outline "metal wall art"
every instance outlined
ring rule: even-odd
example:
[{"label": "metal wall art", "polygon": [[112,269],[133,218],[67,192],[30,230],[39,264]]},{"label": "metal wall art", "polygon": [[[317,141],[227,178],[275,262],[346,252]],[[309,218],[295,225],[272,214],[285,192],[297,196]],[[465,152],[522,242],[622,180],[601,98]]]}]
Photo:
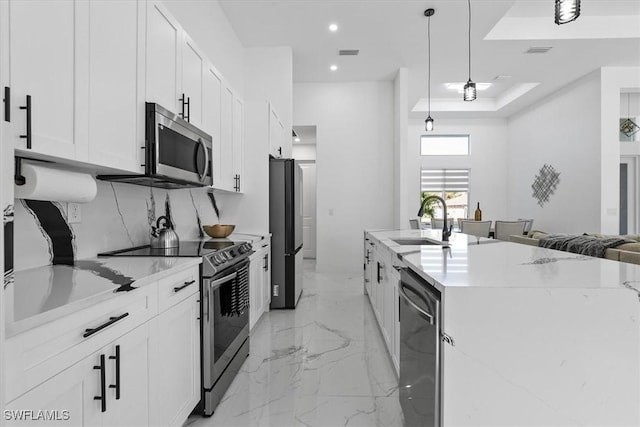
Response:
[{"label": "metal wall art", "polygon": [[550,196],[554,193],[557,186],[560,181],[559,177],[560,173],[555,170],[552,165],[544,164],[543,166],[535,177],[534,181],[531,187],[533,191],[532,197],[536,199],[539,206],[543,207],[544,203],[548,202]]}]

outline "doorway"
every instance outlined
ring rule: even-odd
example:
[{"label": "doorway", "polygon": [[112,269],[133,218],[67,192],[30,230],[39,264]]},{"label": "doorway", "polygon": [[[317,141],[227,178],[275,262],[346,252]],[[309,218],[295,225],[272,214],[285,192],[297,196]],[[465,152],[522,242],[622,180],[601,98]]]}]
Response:
[{"label": "doorway", "polygon": [[638,225],[636,215],[638,211],[638,199],[636,195],[637,181],[637,172],[638,156],[621,156],[620,167],[620,197],[619,234],[636,234]]},{"label": "doorway", "polygon": [[316,259],[317,237],[316,202],[317,204],[316,169],[316,126],[293,126],[294,136],[292,147],[293,158],[297,160],[302,170],[302,178],[303,182],[302,187],[303,193],[302,197],[303,217],[303,256],[307,259]]}]

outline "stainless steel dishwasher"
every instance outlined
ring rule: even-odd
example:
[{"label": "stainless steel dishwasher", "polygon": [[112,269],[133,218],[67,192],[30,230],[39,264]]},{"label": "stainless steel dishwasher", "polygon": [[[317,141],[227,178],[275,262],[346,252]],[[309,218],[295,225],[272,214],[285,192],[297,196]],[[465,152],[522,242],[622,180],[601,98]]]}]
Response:
[{"label": "stainless steel dishwasher", "polygon": [[401,270],[401,280],[399,284],[400,324],[400,385],[399,396],[406,426],[441,426],[440,410],[441,377],[440,368],[440,305],[441,297],[439,292],[411,270],[405,268]]}]

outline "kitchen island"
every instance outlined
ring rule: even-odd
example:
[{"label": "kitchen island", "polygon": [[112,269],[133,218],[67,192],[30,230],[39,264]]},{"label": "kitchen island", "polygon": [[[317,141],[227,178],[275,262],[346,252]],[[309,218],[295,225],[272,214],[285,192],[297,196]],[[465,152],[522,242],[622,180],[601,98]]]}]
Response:
[{"label": "kitchen island", "polygon": [[[439,245],[442,232],[434,230],[367,231],[364,237],[387,249],[394,257],[393,264],[410,269],[439,291],[441,296],[440,332],[443,337],[441,357],[441,418],[443,426],[509,425],[561,426],[574,425],[623,426],[640,425],[640,327],[639,323],[640,266],[455,233],[450,239],[448,249]],[[414,245],[412,239],[422,239],[433,244]]]}]

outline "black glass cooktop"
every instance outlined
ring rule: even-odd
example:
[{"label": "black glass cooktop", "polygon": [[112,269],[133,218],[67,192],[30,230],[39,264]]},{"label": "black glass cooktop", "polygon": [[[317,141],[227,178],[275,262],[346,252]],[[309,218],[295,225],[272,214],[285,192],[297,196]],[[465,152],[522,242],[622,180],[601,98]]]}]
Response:
[{"label": "black glass cooktop", "polygon": [[178,247],[165,249],[153,248],[149,245],[142,246],[124,249],[108,252],[98,254],[98,256],[124,256],[165,257],[201,257],[232,246],[238,245],[242,243],[226,239],[216,239],[218,240],[200,241],[186,241],[180,242]]}]

